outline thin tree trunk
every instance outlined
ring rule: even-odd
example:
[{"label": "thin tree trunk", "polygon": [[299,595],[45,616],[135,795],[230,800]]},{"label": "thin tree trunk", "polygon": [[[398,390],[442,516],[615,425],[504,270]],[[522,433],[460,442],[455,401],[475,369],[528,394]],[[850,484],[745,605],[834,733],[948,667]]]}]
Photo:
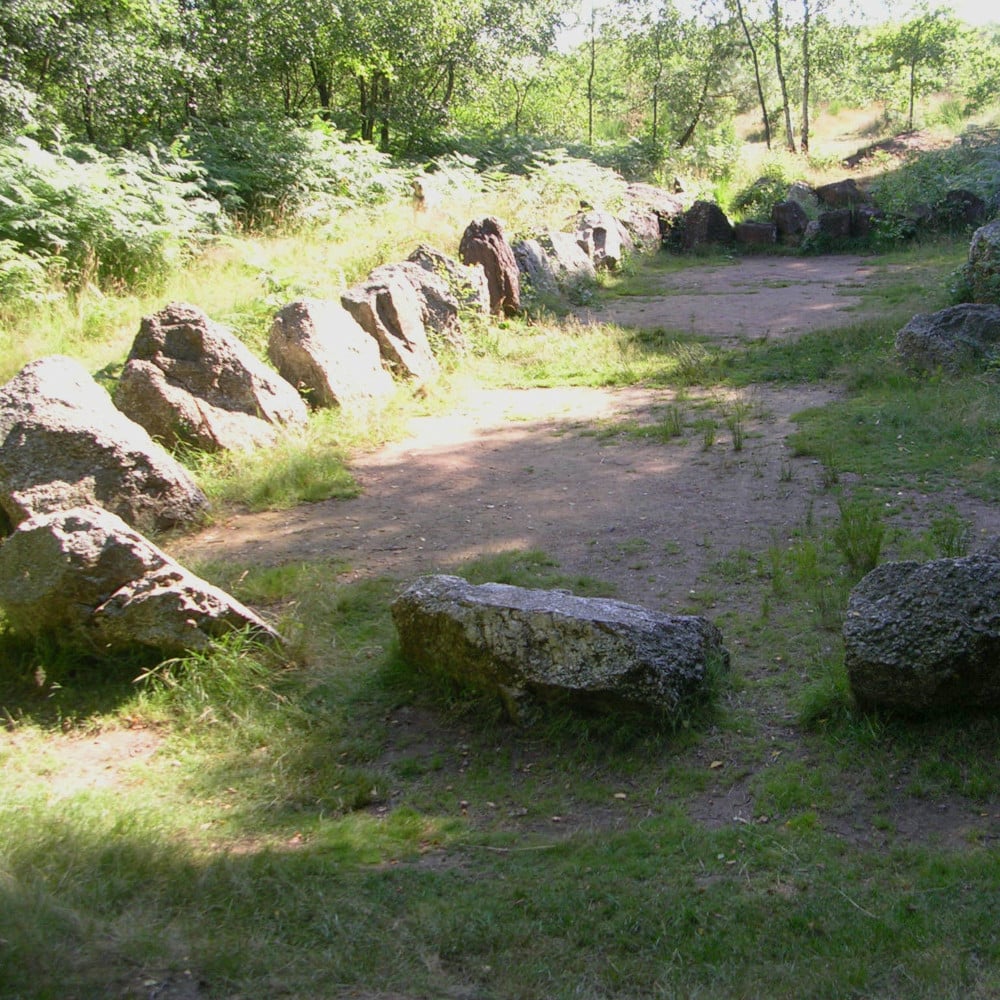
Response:
[{"label": "thin tree trunk", "polygon": [[786,147],[790,152],[795,153],[796,149],[795,137],[792,123],[787,84],[783,70],[781,56],[781,12],[779,0],[772,0],[773,38],[773,44],[777,77],[778,77],[785,123]]},{"label": "thin tree trunk", "polygon": [[594,117],[594,85],[596,61],[596,10],[592,8],[590,32],[590,58],[587,85],[588,122],[588,145],[593,145]]},{"label": "thin tree trunk", "polygon": [[803,12],[802,58],[803,66],[802,115],[800,149],[803,155],[807,155],[809,151],[810,135],[810,58],[811,54],[810,23],[810,0],[802,0]]},{"label": "thin tree trunk", "polygon": [[771,135],[768,114],[761,80],[759,60],[757,50],[752,38],[745,16],[741,0],[736,0],[737,13],[751,54],[758,97],[762,115],[767,150],[771,148]]}]

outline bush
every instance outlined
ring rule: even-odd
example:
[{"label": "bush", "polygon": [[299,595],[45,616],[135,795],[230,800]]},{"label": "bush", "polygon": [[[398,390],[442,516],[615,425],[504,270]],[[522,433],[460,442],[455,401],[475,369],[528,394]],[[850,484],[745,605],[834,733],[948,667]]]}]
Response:
[{"label": "bush", "polygon": [[39,267],[77,288],[91,281],[103,287],[155,288],[188,251],[222,226],[218,203],[205,196],[198,166],[174,154],[150,148],[146,154],[123,153],[113,158],[85,146],[73,146],[51,153],[29,139],[0,143],[0,243],[8,281],[30,296],[38,291]]},{"label": "bush", "polygon": [[203,163],[209,178],[209,188],[228,211],[252,226],[267,226],[321,218],[358,204],[375,205],[404,190],[405,181],[400,172],[391,170],[389,157],[367,144],[345,142],[343,135],[319,120],[308,128],[296,127],[264,117],[248,115],[224,125],[202,125],[185,138],[188,149]]}]

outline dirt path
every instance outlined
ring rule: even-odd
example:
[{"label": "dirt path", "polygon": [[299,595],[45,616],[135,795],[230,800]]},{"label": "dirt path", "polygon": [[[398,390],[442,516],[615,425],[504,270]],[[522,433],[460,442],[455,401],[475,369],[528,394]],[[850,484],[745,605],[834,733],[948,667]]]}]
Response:
[{"label": "dirt path", "polygon": [[[538,549],[557,560],[563,572],[612,582],[620,598],[671,611],[688,603],[707,567],[741,548],[758,553],[812,516],[818,519],[836,512],[835,499],[822,487],[822,467],[814,460],[792,457],[785,443],[794,413],[836,399],[834,388],[811,385],[796,387],[761,386],[738,396],[690,395],[679,401],[672,390],[580,388],[484,391],[475,398],[459,401],[449,415],[414,419],[410,438],[357,458],[353,469],[364,490],[358,499],[303,505],[291,511],[233,517],[173,546],[179,559],[223,559],[256,566],[331,558],[345,561],[354,577],[389,575],[404,582],[423,573],[453,570],[468,559],[505,550]],[[676,315],[690,316],[690,329],[722,340],[795,331],[856,321],[854,289],[872,272],[870,262],[857,256],[812,259],[760,258],[663,276],[663,296],[615,300],[592,312],[593,318],[640,326],[660,326]],[[686,422],[683,436],[668,442],[645,440],[614,428],[660,421],[669,407],[677,407]],[[987,507],[965,504],[979,531],[1000,531],[997,513]],[[740,412],[744,447],[737,451],[726,419]],[[695,422],[709,416],[717,422],[716,440],[709,445]],[[919,513],[924,498],[901,491],[891,499]]]}]

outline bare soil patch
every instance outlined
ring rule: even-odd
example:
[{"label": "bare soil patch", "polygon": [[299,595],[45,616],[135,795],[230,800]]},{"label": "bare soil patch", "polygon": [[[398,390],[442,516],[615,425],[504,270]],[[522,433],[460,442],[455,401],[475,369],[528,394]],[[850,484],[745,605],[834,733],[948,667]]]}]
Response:
[{"label": "bare soil patch", "polygon": [[[673,390],[570,388],[488,390],[458,401],[448,415],[413,419],[408,438],[356,458],[352,466],[363,490],[359,498],[303,505],[291,511],[236,515],[172,546],[183,560],[222,560],[255,566],[330,559],[346,561],[352,578],[388,576],[405,582],[421,574],[453,570],[469,559],[509,550],[539,549],[556,560],[567,575],[593,577],[613,583],[620,598],[671,612],[688,604],[708,567],[737,550],[760,552],[811,517],[818,520],[836,513],[836,501],[822,485],[822,468],[815,460],[792,456],[786,444],[794,413],[840,398],[835,386],[759,386],[740,393],[690,394],[679,400]],[[722,341],[769,335],[785,337],[856,321],[857,290],[874,272],[867,257],[836,256],[812,259],[765,257],[662,275],[663,295],[615,299],[587,313],[595,320],[653,329],[681,318],[692,331]],[[688,425],[683,436],[667,443],[639,439],[627,429],[661,420],[667,406],[680,408]],[[956,500],[981,533],[1000,533],[1000,516],[989,506],[938,494],[935,505]],[[930,499],[902,487],[890,499],[917,524]],[[724,417],[740,409],[744,445],[738,451]],[[700,417],[715,417],[719,429],[711,445],[693,427]],[[733,596],[719,593],[720,607]]]}]

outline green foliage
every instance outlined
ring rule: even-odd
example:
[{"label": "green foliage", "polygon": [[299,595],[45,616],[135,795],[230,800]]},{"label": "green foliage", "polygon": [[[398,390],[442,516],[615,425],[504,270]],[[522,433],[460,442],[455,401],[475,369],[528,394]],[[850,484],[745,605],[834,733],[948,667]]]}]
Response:
[{"label": "green foliage", "polygon": [[227,210],[253,226],[278,224],[293,225],[301,221],[322,220],[350,206],[378,204],[403,191],[407,181],[401,171],[391,170],[389,158],[368,145],[346,142],[343,135],[316,120],[310,128],[296,128],[272,118],[247,112],[224,125],[203,124],[191,130],[185,141],[190,151],[204,164],[209,188]]},{"label": "green foliage", "polygon": [[996,184],[995,163],[1000,151],[1000,137],[991,129],[970,128],[956,142],[944,149],[927,151],[910,157],[900,166],[883,174],[872,185],[872,195],[877,203],[890,219],[911,219],[930,210],[931,217],[946,229],[950,229],[945,197],[950,190],[968,190],[984,199],[988,206],[995,206],[998,195]]},{"label": "green foliage", "polygon": [[789,180],[783,166],[779,164],[769,164],[760,177],[734,195],[731,200],[731,210],[736,217],[743,220],[750,219],[769,221],[772,207],[777,202],[784,200],[788,190]]},{"label": "green foliage", "polygon": [[44,266],[49,275],[77,287],[92,282],[104,287],[148,288],[156,285],[192,251],[223,226],[218,204],[204,194],[201,170],[190,161],[150,148],[147,154],[121,154],[113,159],[89,147],[73,146],[57,153],[46,151],[29,139],[0,144],[0,235],[6,259],[4,269],[24,295],[39,295],[39,268]]}]

